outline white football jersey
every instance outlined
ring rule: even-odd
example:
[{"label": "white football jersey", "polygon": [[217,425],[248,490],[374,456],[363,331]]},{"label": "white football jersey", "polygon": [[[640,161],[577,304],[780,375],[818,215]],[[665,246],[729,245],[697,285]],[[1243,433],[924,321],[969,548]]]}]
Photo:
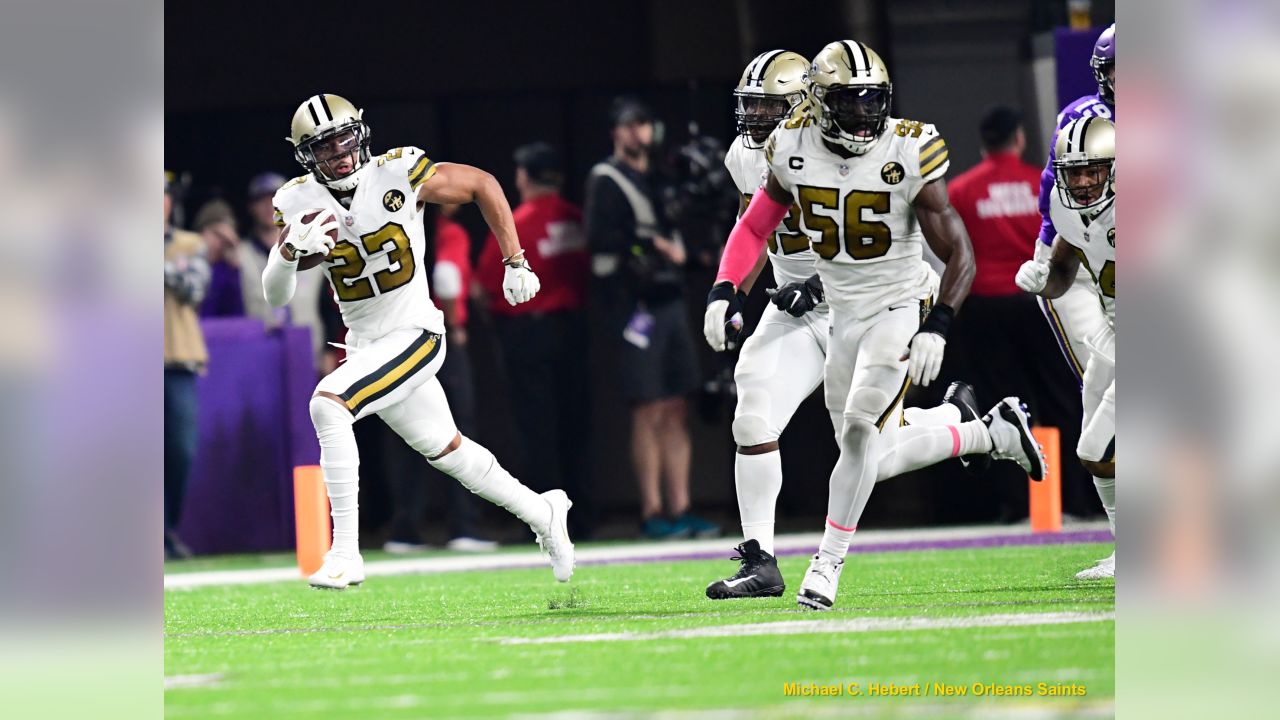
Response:
[{"label": "white football jersey", "polygon": [[918,192],[928,182],[943,177],[949,167],[948,149],[932,125],[890,117],[884,136],[864,155],[845,158],[826,148],[818,128],[807,115],[781,124],[771,135],[765,149],[767,165],[782,187],[791,192],[800,210],[803,229],[809,237],[829,305],[841,307],[858,319],[871,316],[893,304],[936,294],[939,277],[922,258],[923,237],[912,204]]},{"label": "white football jersey", "polygon": [[1107,319],[1114,330],[1115,323],[1115,197],[1108,200],[1105,208],[1088,223],[1080,211],[1066,207],[1056,187],[1051,193],[1050,204],[1051,218],[1059,235],[1074,247],[1083,267],[1092,279],[1094,287]]},{"label": "white football jersey", "polygon": [[417,188],[435,173],[435,164],[417,147],[403,147],[373,158],[359,171],[364,173],[347,209],[324,186],[309,175],[293,179],[278,190],[274,198],[277,224],[283,225],[310,208],[322,208],[334,212],[339,221],[339,241],[320,267],[327,275],[346,326],[357,338],[371,340],[402,328],[416,327],[444,333],[443,316],[430,298],[424,258],[425,242],[423,218],[416,201]]},{"label": "white football jersey", "polygon": [[[815,263],[816,256],[810,248],[809,239],[800,226],[800,208],[793,204],[784,220],[767,240],[768,252],[776,283],[779,287],[787,283],[806,280],[816,272]],[[731,144],[725,158],[725,165],[741,195],[739,215],[744,211],[751,198],[764,182],[767,172],[767,165],[763,148],[754,149],[745,147],[739,134]]]}]

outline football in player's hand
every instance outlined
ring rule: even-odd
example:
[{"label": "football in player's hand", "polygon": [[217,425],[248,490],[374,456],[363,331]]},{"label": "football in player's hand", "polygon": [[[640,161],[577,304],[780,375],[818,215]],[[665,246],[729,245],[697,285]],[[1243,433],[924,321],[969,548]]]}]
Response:
[{"label": "football in player's hand", "polygon": [[[309,224],[316,220],[317,216],[327,212],[327,217],[321,218],[318,224],[322,225],[331,222],[336,223],[336,217],[332,212],[328,212],[322,209],[307,210],[299,220],[303,224]],[[304,255],[299,258],[298,270],[308,270],[321,264],[328,258],[327,254],[316,254]],[[338,232],[336,225],[328,229],[325,234],[336,244],[338,238]],[[289,242],[292,226],[286,224],[282,240],[285,244]]]}]

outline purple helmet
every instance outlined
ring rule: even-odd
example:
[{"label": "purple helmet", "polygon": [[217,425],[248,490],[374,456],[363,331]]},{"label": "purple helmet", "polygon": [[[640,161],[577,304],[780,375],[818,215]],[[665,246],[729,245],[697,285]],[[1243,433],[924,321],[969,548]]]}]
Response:
[{"label": "purple helmet", "polygon": [[1099,94],[1106,102],[1114,104],[1115,100],[1114,82],[1107,77],[1108,68],[1114,67],[1116,61],[1115,56],[1115,23],[1103,31],[1096,41],[1090,63],[1093,73],[1099,89]]}]

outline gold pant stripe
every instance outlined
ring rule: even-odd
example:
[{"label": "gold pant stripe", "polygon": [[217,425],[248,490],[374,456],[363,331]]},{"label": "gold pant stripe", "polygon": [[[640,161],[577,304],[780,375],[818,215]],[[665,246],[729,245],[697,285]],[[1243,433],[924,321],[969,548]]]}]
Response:
[{"label": "gold pant stripe", "polygon": [[419,367],[428,357],[432,355],[438,344],[438,337],[433,335],[424,343],[409,357],[375,381],[365,386],[346,401],[348,408],[354,411],[363,401],[395,383]]},{"label": "gold pant stripe", "polygon": [[1054,306],[1051,301],[1046,299],[1045,304],[1049,311],[1051,319],[1066,351],[1068,358],[1079,377],[1083,378],[1084,373],[1084,369],[1075,354],[1070,342],[1069,338]]}]

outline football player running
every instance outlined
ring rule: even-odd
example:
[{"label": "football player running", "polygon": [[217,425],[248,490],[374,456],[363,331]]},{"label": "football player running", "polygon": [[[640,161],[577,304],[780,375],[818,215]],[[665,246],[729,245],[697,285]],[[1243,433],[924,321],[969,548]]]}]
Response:
[{"label": "football player running", "polygon": [[316,588],[341,589],[364,582],[365,572],[358,546],[358,452],[352,423],[375,412],[434,467],[458,480],[469,490],[513,513],[533,529],[558,581],[570,580],[575,554],[566,529],[566,515],[572,503],[561,489],[538,495],[511,476],[488,450],[458,433],[436,373],[445,356],[444,318],[430,300],[424,263],[423,204],[477,204],[504,253],[504,298],[513,305],[528,301],[539,291],[539,281],[523,257],[508,203],[492,175],[468,165],[432,162],[418,147],[397,148],[374,158],[370,153],[370,131],[356,107],[338,95],[324,94],[310,97],[294,113],[290,138],[296,159],[308,173],[284,185],[275,195],[276,221],[283,229],[263,274],[264,295],[271,306],[283,306],[293,294],[297,271],[320,265],[326,272],[348,331],[346,362],[319,382],[308,406],[321,448],[321,465],[333,521],[333,542],[321,568],[308,580]]},{"label": "football player running", "polygon": [[[766,238],[766,248],[736,293],[728,283],[720,283],[712,291],[703,328],[710,346],[719,352],[728,348],[724,317],[741,313],[740,294],[748,293],[768,259],[778,288],[760,320],[755,333],[744,342],[734,372],[739,397],[731,430],[738,450],[735,456],[735,481],[744,541],[736,549],[740,565],[735,575],[710,583],[705,592],[710,599],[781,596],[786,588],[774,555],[775,504],[783,481],[778,439],[801,402],[822,383],[828,335],[828,312],[809,239],[800,226],[800,208],[793,204],[779,227]],[[767,172],[764,145],[775,126],[791,117],[804,123],[808,60],[794,52],[773,49],[754,58],[745,69],[735,91],[737,135],[726,155],[725,164],[742,197],[743,209],[763,181]],[[924,424],[957,424],[976,403],[970,386],[957,382],[947,392],[951,404],[928,410],[912,408],[911,422]],[[880,466],[883,471],[899,474],[892,462],[885,460]],[[834,428],[840,426],[840,412],[832,413]]]},{"label": "football player running", "polygon": [[[1042,219],[1041,231],[1035,246],[1034,259],[1047,261],[1057,233],[1050,200],[1055,196],[1056,178],[1054,165],[1057,140],[1066,124],[1080,118],[1096,117],[1115,122],[1116,29],[1114,23],[1097,38],[1089,64],[1099,91],[1080,97],[1066,106],[1058,116],[1058,130],[1050,143],[1050,154],[1042,175],[1039,202]],[[1039,303],[1068,364],[1079,381],[1083,378],[1088,359],[1088,338],[1099,332],[1106,319],[1093,291],[1087,271],[1082,264],[1076,282],[1070,285],[1064,294],[1053,299],[1041,297]],[[1094,483],[1114,535],[1115,515],[1115,486],[1113,477],[1103,477],[1094,474]],[[1083,570],[1076,576],[1081,579],[1114,575],[1114,552],[1110,556],[1097,562],[1094,567]]]},{"label": "football player running", "polygon": [[[973,276],[973,253],[963,224],[948,202],[943,179],[949,162],[945,143],[931,125],[889,117],[892,88],[886,66],[876,53],[859,42],[848,40],[827,44],[814,60],[807,77],[811,112],[776,127],[765,144],[766,174],[762,192],[756,192],[729,236],[710,301],[719,310],[705,325],[713,345],[720,339],[715,326],[737,328],[741,322],[732,300],[755,265],[768,238],[795,204],[815,255],[818,280],[830,309],[830,334],[824,368],[824,396],[829,411],[840,416],[836,430],[841,453],[830,479],[828,512],[823,539],[796,596],[800,607],[827,611],[833,606],[850,540],[876,480],[923,467],[952,456],[981,453],[1016,461],[1036,479],[1043,476],[1043,460],[1031,435],[1028,418],[1017,398],[1005,398],[981,419],[971,411],[955,425],[901,427],[901,402],[910,381],[926,387],[939,374],[949,321],[966,296]],[[947,265],[941,281],[921,257],[924,240]]]},{"label": "football player running", "polygon": [[[1056,234],[1047,259],[1027,261],[1014,278],[1020,288],[1049,300],[1060,299],[1077,285],[1093,294],[1093,300],[1104,319],[1083,342],[1088,357],[1083,377],[1083,420],[1077,454],[1085,468],[1110,489],[1108,511],[1114,535],[1115,418],[1115,128],[1112,121],[1090,115],[1069,121],[1058,133],[1053,164],[1056,190],[1049,204]],[[1115,554],[1076,575],[1080,579],[1098,579],[1115,576]],[[1077,281],[1081,273],[1088,277],[1087,283]]]}]

